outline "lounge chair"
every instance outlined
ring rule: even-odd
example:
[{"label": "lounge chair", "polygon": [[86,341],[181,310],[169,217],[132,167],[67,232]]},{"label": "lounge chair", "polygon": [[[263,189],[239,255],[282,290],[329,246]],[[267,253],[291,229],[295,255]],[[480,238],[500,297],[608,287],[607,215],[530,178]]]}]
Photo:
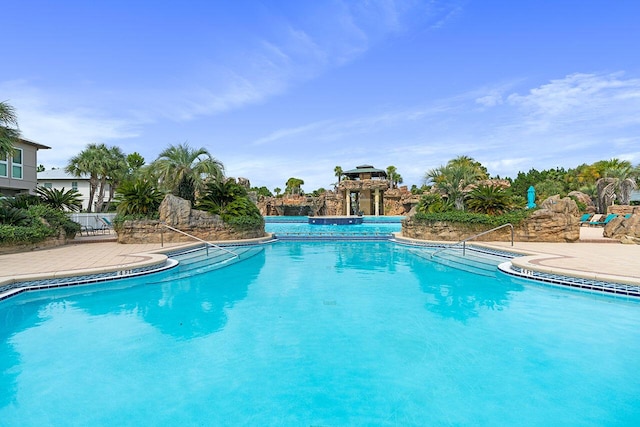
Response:
[{"label": "lounge chair", "polygon": [[595,224],[601,221],[604,216],[603,214],[596,214],[592,216],[592,217],[588,222],[587,220],[586,225],[590,226]]},{"label": "lounge chair", "polygon": [[90,226],[81,226],[80,235],[81,237],[83,234],[83,233],[87,236],[91,235],[95,235],[95,231],[94,227]]},{"label": "lounge chair", "polygon": [[113,229],[113,225],[108,218],[104,217],[102,217],[101,220],[111,229]]},{"label": "lounge chair", "polygon": [[113,228],[113,226],[111,222],[107,218],[103,217],[97,217],[96,215],[96,223],[100,226],[95,230],[99,230],[103,233],[105,232],[110,233],[110,232]]},{"label": "lounge chair", "polygon": [[598,226],[604,226],[610,222],[610,221],[618,216],[617,214],[608,214],[604,220],[602,221],[596,221],[594,222],[593,220],[589,222],[589,225]]},{"label": "lounge chair", "polygon": [[586,214],[583,214],[579,221],[580,226],[585,225],[583,224],[588,224],[593,214],[589,213],[584,213]]}]

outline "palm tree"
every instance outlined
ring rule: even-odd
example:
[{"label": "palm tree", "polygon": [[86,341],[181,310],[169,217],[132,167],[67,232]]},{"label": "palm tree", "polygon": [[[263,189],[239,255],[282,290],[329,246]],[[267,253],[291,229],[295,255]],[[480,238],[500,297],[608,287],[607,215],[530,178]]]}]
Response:
[{"label": "palm tree", "polygon": [[341,178],[343,174],[343,169],[340,167],[342,166],[336,166],[334,169],[334,174],[338,179],[338,185],[341,181]]},{"label": "palm tree", "polygon": [[403,182],[403,179],[399,173],[397,173],[397,168],[394,166],[388,166],[386,170],[387,174],[387,177],[391,184],[391,188],[397,188],[398,184]]},{"label": "palm tree", "polygon": [[429,182],[453,203],[458,210],[464,210],[465,188],[478,181],[488,177],[486,170],[482,165],[471,158],[466,156],[462,156],[449,161],[446,166],[441,166],[427,172],[425,176],[425,181]]},{"label": "palm tree", "polygon": [[118,189],[117,196],[119,203],[117,209],[118,214],[123,215],[143,215],[148,216],[158,211],[158,209],[163,199],[164,194],[156,189],[149,181],[141,178],[135,180],[123,182]]},{"label": "palm tree", "polygon": [[417,207],[417,211],[421,213],[435,213],[451,211],[455,208],[452,203],[444,200],[440,194],[436,193],[426,193],[421,196],[419,203]]},{"label": "palm tree", "polygon": [[[191,194],[181,194],[188,200],[195,200],[195,194],[203,192],[206,179],[222,180],[224,176],[224,167],[222,163],[214,158],[205,148],[194,149],[185,143],[176,146],[172,145],[160,153],[158,158],[149,167],[163,188],[174,194],[179,195],[180,191],[190,190]],[[189,185],[193,185],[193,190],[188,189]]]},{"label": "palm tree", "polygon": [[36,193],[41,199],[43,204],[47,205],[59,210],[69,210],[67,211],[77,212],[81,210],[82,206],[81,194],[77,190],[72,189],[65,191],[64,187],[60,190],[56,189],[41,187],[36,188]]},{"label": "palm tree", "polygon": [[[103,175],[104,179],[100,182],[109,183],[109,195],[106,203],[105,210],[108,211],[113,200],[118,187],[122,182],[128,178],[129,174],[129,165],[127,161],[127,158],[119,147],[114,146],[108,149],[107,158],[104,164]],[[102,185],[99,195],[98,206],[103,206],[104,196],[104,188]]]},{"label": "palm tree", "polygon": [[86,148],[77,155],[71,158],[65,169],[66,172],[78,177],[85,176],[89,176],[89,198],[87,211],[92,213],[93,201],[100,182],[100,172],[103,168],[103,164],[105,157],[104,155],[107,150],[105,144],[88,144]]},{"label": "palm tree", "polygon": [[3,159],[13,154],[15,141],[19,138],[20,134],[18,127],[17,117],[14,108],[6,102],[0,102],[0,159]]},{"label": "palm tree", "polygon": [[232,179],[222,180],[224,181],[216,180],[207,183],[205,193],[198,203],[197,208],[213,213],[218,214],[222,211],[224,207],[238,198],[247,196],[247,190]]},{"label": "palm tree", "polygon": [[145,160],[137,151],[126,156],[126,161],[129,168],[129,173],[133,174],[141,168],[145,164]]},{"label": "palm tree", "polygon": [[305,182],[301,179],[293,177],[292,177],[287,180],[286,185],[285,194],[300,194],[301,188],[301,187],[304,183]]},{"label": "palm tree", "polygon": [[465,167],[471,170],[478,176],[478,180],[488,179],[488,172],[486,168],[479,162],[469,156],[461,155],[449,161],[448,164],[453,165]]},{"label": "palm tree", "polygon": [[467,206],[471,212],[484,213],[491,215],[499,215],[510,209],[512,205],[511,199],[508,193],[504,188],[497,186],[480,184],[467,194]]}]

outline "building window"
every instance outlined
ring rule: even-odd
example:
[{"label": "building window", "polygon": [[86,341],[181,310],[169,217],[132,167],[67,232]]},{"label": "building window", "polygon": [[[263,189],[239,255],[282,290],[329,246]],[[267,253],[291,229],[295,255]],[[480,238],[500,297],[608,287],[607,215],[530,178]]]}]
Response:
[{"label": "building window", "polygon": [[45,182],[44,184],[44,188],[51,189],[52,187],[52,183],[49,183]]},{"label": "building window", "polygon": [[76,181],[72,181],[71,184],[71,188],[74,190],[78,191],[78,182]]},{"label": "building window", "polygon": [[6,155],[2,157],[0,157],[0,177],[8,177],[8,164]]},{"label": "building window", "polygon": [[19,148],[16,148],[12,160],[12,178],[17,179],[23,179],[23,150]]}]

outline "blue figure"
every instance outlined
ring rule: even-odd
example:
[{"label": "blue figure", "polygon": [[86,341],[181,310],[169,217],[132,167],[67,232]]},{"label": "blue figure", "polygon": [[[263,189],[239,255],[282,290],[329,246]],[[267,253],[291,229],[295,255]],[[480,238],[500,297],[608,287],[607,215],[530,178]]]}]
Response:
[{"label": "blue figure", "polygon": [[527,208],[531,209],[536,207],[535,200],[535,190],[533,186],[530,186],[527,192],[528,199]]}]

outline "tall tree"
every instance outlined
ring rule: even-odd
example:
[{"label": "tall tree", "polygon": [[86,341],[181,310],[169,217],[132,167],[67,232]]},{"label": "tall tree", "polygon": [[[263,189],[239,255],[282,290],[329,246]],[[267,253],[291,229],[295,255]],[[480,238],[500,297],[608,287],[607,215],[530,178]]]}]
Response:
[{"label": "tall tree", "polygon": [[100,181],[100,173],[103,167],[104,157],[105,151],[107,150],[105,144],[88,144],[86,148],[77,155],[71,158],[65,169],[66,172],[78,177],[88,176],[89,180],[89,198],[87,211],[92,213],[93,203]]},{"label": "tall tree", "polygon": [[338,179],[338,185],[341,181],[341,178],[343,174],[343,170],[341,166],[336,166],[334,169],[334,173],[335,175]]},{"label": "tall tree", "polygon": [[12,155],[13,155],[15,143],[20,135],[18,127],[17,117],[14,108],[6,102],[0,102],[0,158],[3,159]]},{"label": "tall tree", "polygon": [[187,198],[194,201],[195,195],[204,192],[204,185],[207,179],[222,180],[224,176],[224,167],[222,163],[214,158],[205,148],[192,149],[187,143],[171,146],[160,153],[158,158],[150,165],[150,170],[156,177],[158,181],[165,190],[177,195],[182,182],[182,189],[187,188],[187,182],[193,185],[193,195]]},{"label": "tall tree", "polygon": [[[114,146],[108,149],[108,156],[106,161],[105,161],[103,173],[105,178],[104,182],[109,184],[109,194],[104,211],[108,211],[117,191],[118,186],[130,176],[129,171],[129,165],[127,161],[127,158],[119,147]],[[103,206],[104,202],[104,188],[101,188],[102,199],[99,199],[99,206]]]},{"label": "tall tree", "polygon": [[467,168],[472,171],[473,174],[476,175],[478,180],[483,180],[489,178],[488,172],[485,166],[484,166],[479,162],[469,156],[461,155],[449,161],[448,164],[454,166],[458,166],[462,167]]},{"label": "tall tree", "polygon": [[387,178],[390,182],[391,184],[391,188],[397,188],[398,184],[403,182],[403,179],[401,175],[397,172],[397,168],[394,166],[388,166],[386,170],[387,174]]},{"label": "tall tree", "polygon": [[286,185],[285,194],[300,194],[301,190],[301,186],[304,185],[304,181],[301,179],[293,177],[292,177],[287,180]]},{"label": "tall tree", "polygon": [[[79,154],[71,158],[65,169],[66,172],[79,177],[84,176],[89,176],[89,201],[88,212],[92,212],[94,204],[94,199],[96,199],[95,207],[97,212],[101,212],[104,209],[108,209],[118,186],[126,176],[127,172],[127,165],[124,154],[119,147],[108,147],[104,144],[88,144],[86,148]],[[109,188],[109,194],[105,203],[105,197],[107,193],[107,188]]]},{"label": "tall tree", "polygon": [[130,173],[133,174],[141,168],[145,163],[145,159],[137,152],[135,152],[128,155],[127,154],[126,160],[129,170]]}]

